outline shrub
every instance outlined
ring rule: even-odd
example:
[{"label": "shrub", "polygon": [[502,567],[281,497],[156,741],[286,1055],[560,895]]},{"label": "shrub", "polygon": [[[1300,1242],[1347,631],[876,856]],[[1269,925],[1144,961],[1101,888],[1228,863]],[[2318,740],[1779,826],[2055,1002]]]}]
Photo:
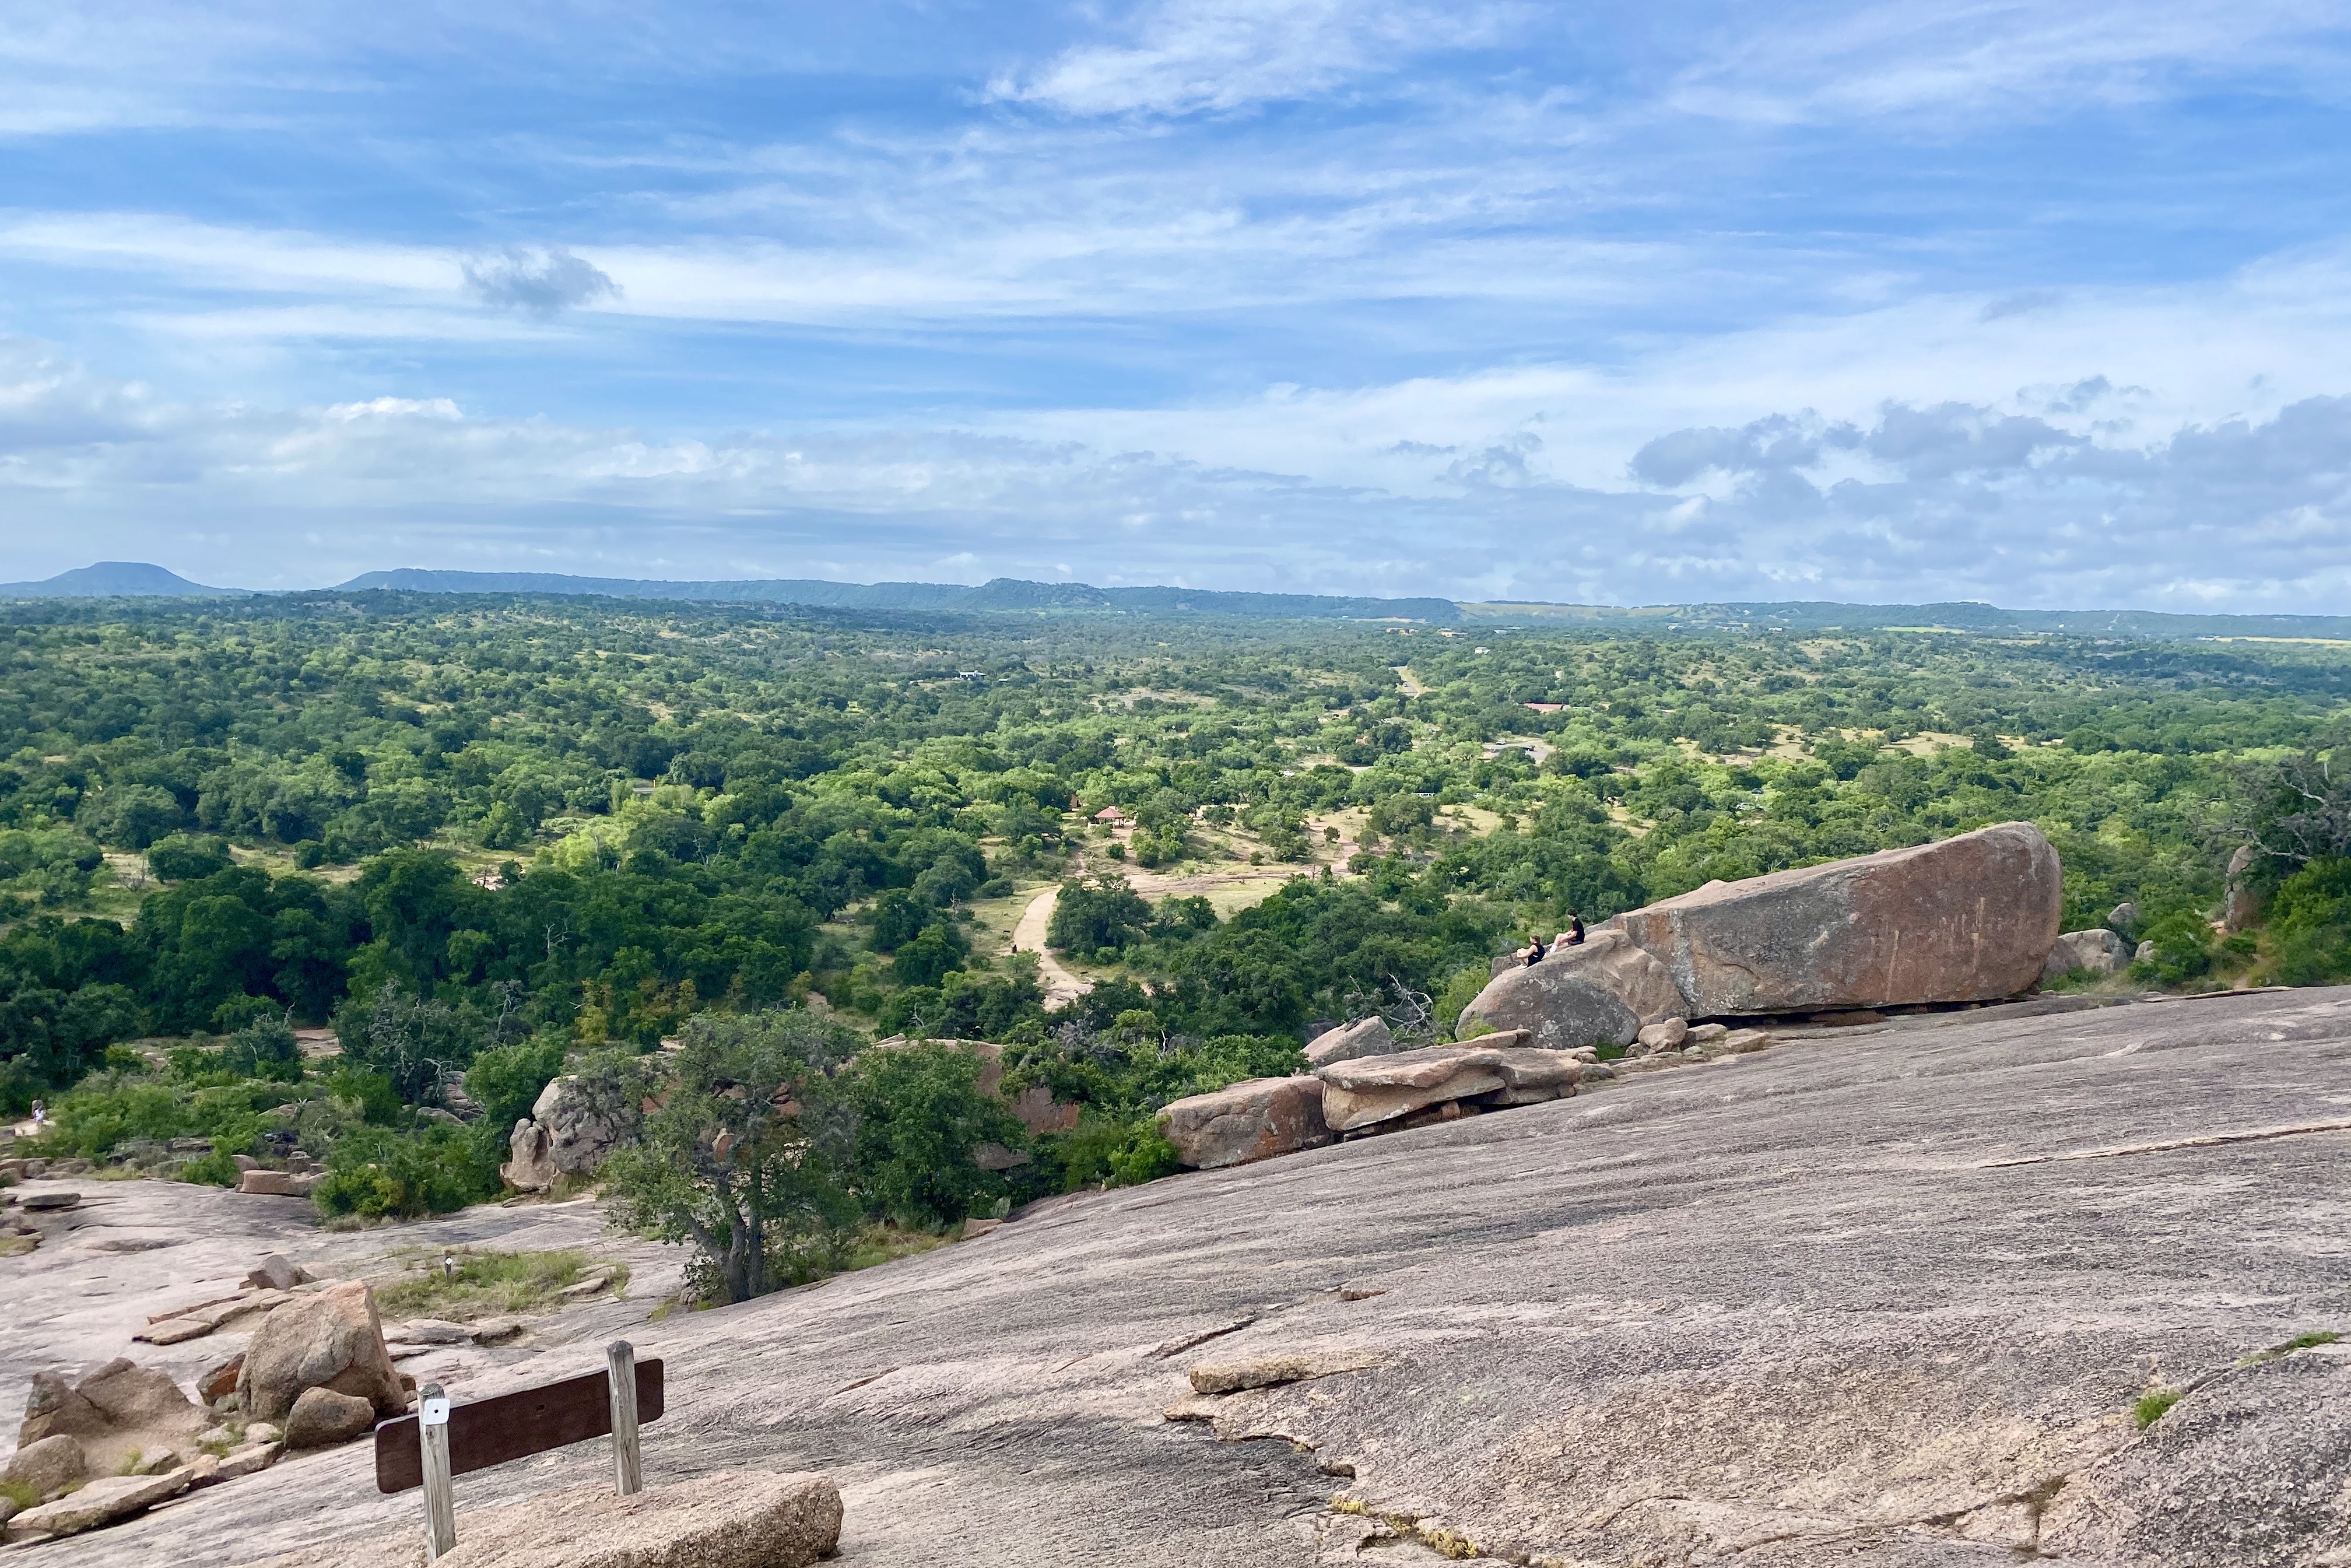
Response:
[{"label": "shrub", "polygon": [[979,1169],[971,1157],[978,1145],[992,1143],[1017,1149],[1028,1145],[1027,1131],[1000,1099],[979,1092],[980,1060],[969,1050],[934,1043],[865,1051],[844,1076],[843,1086],[858,1114],[855,1170],[857,1185],[872,1207],[904,1225],[945,1228],[977,1211],[1009,1191],[1003,1176]]},{"label": "shrub", "polygon": [[183,1164],[174,1174],[176,1179],[183,1182],[233,1188],[237,1185],[241,1172],[232,1154],[217,1140],[211,1152]]},{"label": "shrub", "polygon": [[402,1136],[389,1130],[364,1126],[339,1140],[329,1155],[327,1172],[313,1189],[313,1203],[327,1216],[412,1218],[455,1210],[495,1196],[500,1189],[495,1164],[466,1129],[442,1124]]},{"label": "shrub", "polygon": [[154,842],[147,851],[148,867],[158,879],[172,882],[200,880],[228,869],[234,863],[225,840],[214,836],[173,834]]},{"label": "shrub", "polygon": [[2194,911],[2180,910],[2160,917],[2147,928],[2146,940],[2155,945],[2152,956],[2131,966],[2134,977],[2153,980],[2163,985],[2178,985],[2210,972],[2213,959],[2213,936],[2209,923]]}]

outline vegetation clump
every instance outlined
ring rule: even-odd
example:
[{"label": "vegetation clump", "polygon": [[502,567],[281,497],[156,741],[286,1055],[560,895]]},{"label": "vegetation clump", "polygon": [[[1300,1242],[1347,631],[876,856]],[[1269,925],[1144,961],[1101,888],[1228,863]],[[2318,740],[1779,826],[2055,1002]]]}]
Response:
[{"label": "vegetation clump", "polygon": [[[1301,1068],[1300,1046],[1322,1027],[1380,1011],[1409,1040],[1445,1039],[1499,951],[1694,887],[2030,819],[2063,855],[2066,929],[2115,921],[2137,958],[2127,983],[2186,988],[2351,980],[2350,653],[2319,645],[1850,631],[1447,629],[1175,620],[932,618],[765,606],[323,593],[199,603],[49,601],[0,611],[0,1112],[49,1102],[41,1148],[226,1186],[244,1163],[319,1160],[319,1206],[347,1223],[410,1218],[495,1196],[512,1125],[564,1071],[652,1100],[643,1157],[612,1176],[643,1228],[697,1239],[721,1296],[804,1278],[1054,1190],[1148,1179],[1173,1167],[1152,1116],[1173,1097]],[[1092,988],[1049,1010],[1040,953],[1004,951],[1028,896],[1059,887],[1044,946]],[[1076,1121],[1032,1136],[981,1080],[1000,1068],[1005,1095],[1045,1089]],[[952,1045],[872,1046],[885,1036],[1000,1044],[993,1064]]]}]

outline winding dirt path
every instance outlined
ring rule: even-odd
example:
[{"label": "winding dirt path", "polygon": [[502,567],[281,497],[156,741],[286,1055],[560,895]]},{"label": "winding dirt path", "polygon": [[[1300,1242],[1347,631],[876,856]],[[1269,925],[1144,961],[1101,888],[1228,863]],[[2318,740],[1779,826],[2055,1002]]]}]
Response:
[{"label": "winding dirt path", "polygon": [[1047,935],[1058,899],[1058,887],[1049,887],[1036,895],[1027,906],[1015,926],[1012,939],[1014,949],[1037,954],[1039,967],[1048,1009],[1065,1006],[1091,988],[1091,984],[1064,968],[1047,947]]}]

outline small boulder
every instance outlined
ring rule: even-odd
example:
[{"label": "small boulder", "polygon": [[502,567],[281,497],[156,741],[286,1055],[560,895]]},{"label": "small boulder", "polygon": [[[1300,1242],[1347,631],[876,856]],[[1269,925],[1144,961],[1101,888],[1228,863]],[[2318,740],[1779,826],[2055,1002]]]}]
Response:
[{"label": "small boulder", "polygon": [[247,1348],[237,1387],[243,1409],[253,1420],[282,1421],[306,1389],[321,1386],[369,1401],[379,1415],[397,1415],[407,1407],[407,1399],[385,1343],[372,1292],[363,1281],[349,1281],[285,1301],[263,1319]]},{"label": "small boulder", "polygon": [[235,1190],[241,1195],[295,1197],[308,1196],[308,1186],[304,1179],[287,1172],[260,1168],[242,1172]]},{"label": "small boulder", "polygon": [[68,1210],[78,1207],[81,1198],[78,1193],[67,1191],[29,1194],[22,1201],[22,1207],[27,1212],[54,1212]]},{"label": "small boulder", "polygon": [[1643,1051],[1653,1054],[1661,1051],[1679,1050],[1688,1041],[1691,1034],[1690,1026],[1684,1019],[1673,1019],[1646,1026],[1640,1030],[1636,1043]]},{"label": "small boulder", "polygon": [[68,1497],[19,1512],[7,1521],[6,1536],[11,1542],[37,1534],[65,1535],[78,1533],[132,1515],[186,1490],[191,1478],[183,1469],[158,1476],[108,1476],[91,1481]]},{"label": "small boulder", "polygon": [[369,1398],[341,1394],[323,1385],[306,1388],[295,1402],[286,1422],[285,1445],[291,1449],[319,1448],[341,1444],[373,1429],[377,1407]]},{"label": "small boulder", "polygon": [[1382,1016],[1374,1015],[1321,1034],[1304,1049],[1310,1066],[1319,1068],[1340,1061],[1395,1053],[1400,1048]]},{"label": "small boulder", "polygon": [[558,1171],[574,1176],[590,1172],[611,1152],[634,1137],[641,1115],[635,1104],[624,1097],[607,1103],[578,1075],[564,1075],[550,1081],[533,1104],[531,1117],[549,1134],[548,1158]]},{"label": "small boulder", "polygon": [[289,1291],[300,1284],[309,1282],[310,1276],[280,1254],[271,1254],[265,1257],[247,1275],[246,1283],[254,1289]]},{"label": "small boulder", "polygon": [[1324,1081],[1311,1074],[1241,1082],[1211,1092],[1173,1102],[1157,1113],[1157,1126],[1186,1166],[1204,1169],[1222,1168],[1328,1144],[1332,1139],[1323,1114]]},{"label": "small boulder", "polygon": [[58,1432],[19,1448],[0,1469],[0,1485],[23,1489],[37,1496],[45,1496],[82,1479],[89,1472],[86,1458],[81,1443],[72,1435]]},{"label": "small boulder", "polygon": [[275,1463],[283,1451],[283,1445],[274,1440],[264,1442],[250,1442],[221,1458],[216,1473],[221,1479],[233,1479],[258,1472]]},{"label": "small boulder", "polygon": [[2044,985],[2079,969],[2103,977],[2119,974],[2126,970],[2131,961],[2131,951],[2120,936],[2111,930],[2100,927],[2061,935],[2046,958],[2042,978]]}]

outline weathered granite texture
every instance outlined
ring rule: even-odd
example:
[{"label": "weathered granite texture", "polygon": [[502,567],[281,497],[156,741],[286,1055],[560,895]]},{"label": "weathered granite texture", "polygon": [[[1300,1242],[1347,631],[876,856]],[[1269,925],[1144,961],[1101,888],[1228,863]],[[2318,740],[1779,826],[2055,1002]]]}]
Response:
[{"label": "weathered granite texture", "polygon": [[[2351,990],[2331,989],[2060,1011],[2053,1001],[1845,1029],[1516,1110],[1040,1206],[987,1237],[752,1303],[632,1327],[640,1354],[666,1359],[669,1415],[644,1430],[648,1485],[732,1469],[824,1470],[848,1502],[841,1560],[872,1568],[1019,1563],[1305,1568],[1330,1563],[1429,1563],[1472,1551],[1526,1563],[1807,1568],[2009,1568],[2023,1552],[2121,1568],[2318,1563],[2345,1549],[2341,1362],[2327,1346],[2247,1362],[2308,1332],[2351,1329],[2351,1292],[2333,1239],[2351,1226]],[[313,1543],[416,1530],[416,1498],[375,1495],[361,1444],[191,1494],[143,1518],[39,1549],[43,1568],[213,1568]],[[459,1516],[608,1478],[606,1449],[596,1445],[459,1479]],[[1195,1391],[1190,1369],[1297,1361],[1314,1370],[1369,1351],[1378,1364],[1217,1396]],[[524,1363],[510,1385],[599,1368],[608,1331]],[[2194,1390],[2143,1434],[2130,1408],[2154,1383]]]}]

